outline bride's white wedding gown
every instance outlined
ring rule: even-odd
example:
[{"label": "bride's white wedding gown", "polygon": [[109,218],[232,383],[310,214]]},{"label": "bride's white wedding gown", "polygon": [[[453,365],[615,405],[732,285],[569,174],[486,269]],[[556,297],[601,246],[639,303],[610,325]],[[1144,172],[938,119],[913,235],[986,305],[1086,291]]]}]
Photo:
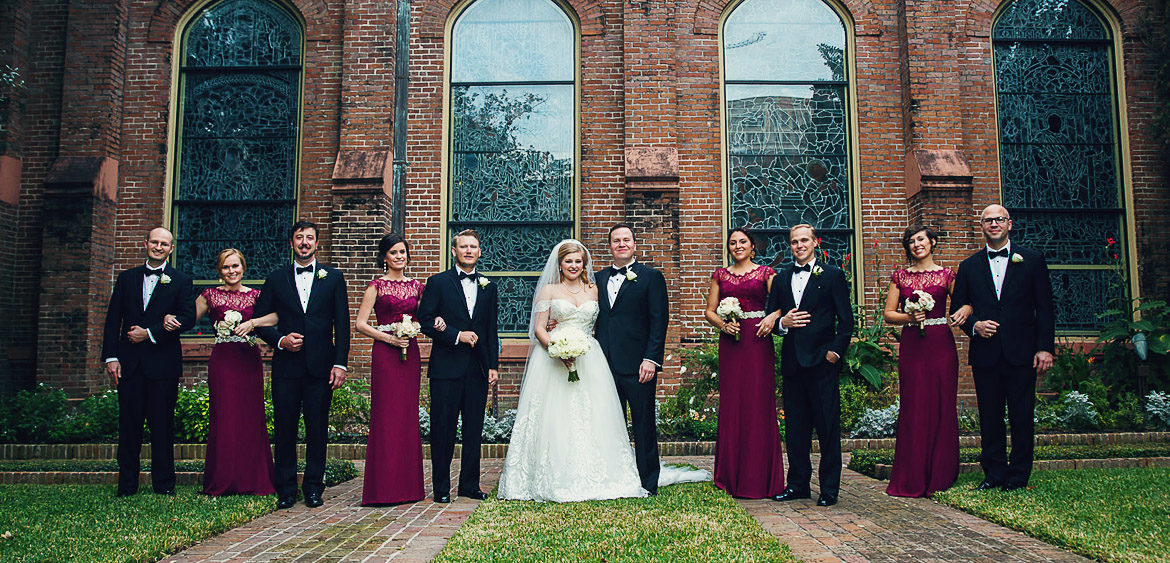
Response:
[{"label": "bride's white wedding gown", "polygon": [[[498,491],[500,499],[566,502],[648,496],[641,485],[613,377],[598,343],[591,337],[592,348],[574,362],[581,381],[568,383],[568,370],[560,360],[551,358],[544,347],[537,344],[529,354],[526,374],[520,393],[518,410]],[[560,326],[574,326],[591,336],[599,310],[597,301],[587,301],[578,306],[564,298],[537,303],[537,313],[547,309]],[[660,480],[660,487],[675,482],[708,480],[708,472],[670,468]]]}]

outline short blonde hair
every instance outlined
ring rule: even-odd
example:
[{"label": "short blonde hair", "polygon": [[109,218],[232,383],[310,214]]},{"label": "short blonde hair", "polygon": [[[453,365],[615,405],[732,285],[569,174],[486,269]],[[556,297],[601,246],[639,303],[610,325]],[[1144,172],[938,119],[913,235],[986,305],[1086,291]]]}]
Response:
[{"label": "short blonde hair", "polygon": [[457,245],[458,238],[466,236],[474,238],[478,243],[480,240],[479,234],[473,229],[464,229],[457,233],[452,238],[452,247],[456,247]]},{"label": "short blonde hair", "polygon": [[241,268],[246,272],[246,260],[241,251],[235,248],[228,248],[221,251],[217,257],[216,266],[216,271],[219,272],[223,267],[226,261],[230,256],[235,255],[239,257]]},{"label": "short blonde hair", "polygon": [[805,223],[801,223],[790,227],[789,232],[789,240],[791,240],[792,235],[795,230],[804,228],[809,229],[812,235],[812,238],[817,239],[816,231],[815,227],[809,224]]}]

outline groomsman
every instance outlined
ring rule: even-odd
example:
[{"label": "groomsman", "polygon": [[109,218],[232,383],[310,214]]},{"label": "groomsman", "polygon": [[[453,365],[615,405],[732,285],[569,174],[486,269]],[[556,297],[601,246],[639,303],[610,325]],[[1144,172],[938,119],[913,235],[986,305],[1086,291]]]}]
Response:
[{"label": "groomsman", "polygon": [[810,459],[811,433],[815,427],[819,440],[821,455],[819,469],[820,493],[816,505],[831,506],[838,502],[841,472],[839,375],[854,327],[849,288],[844,272],[833,265],[819,263],[814,255],[819,242],[814,227],[800,223],[789,230],[789,243],[795,265],[780,273],[772,285],[768,301],[767,313],[784,312],[773,331],[783,337],[781,358],[782,396],[786,422],[786,447],[789,470],[786,489],[772,499],[779,501],[810,498],[811,463]]},{"label": "groomsman", "polygon": [[[981,491],[1001,486],[1004,491],[1027,486],[1033,462],[1034,397],[1037,374],[1046,372],[1053,364],[1055,325],[1051,283],[1044,256],[1040,252],[1012,243],[1009,239],[1012,223],[1008,210],[999,205],[990,205],[981,212],[981,228],[987,245],[961,263],[957,274],[951,308],[952,314],[964,305],[972,305],[973,311],[959,327],[970,337],[969,363],[973,369],[981,426],[983,482],[974,489]],[[1011,458],[1006,454],[1006,429],[1003,422],[1005,403],[1012,432]]]},{"label": "groomsman", "polygon": [[[174,414],[182,359],[179,334],[193,326],[195,318],[194,292],[191,278],[166,263],[174,247],[174,237],[167,229],[157,228],[149,232],[145,242],[146,264],[121,272],[117,277],[110,300],[104,327],[102,355],[108,372],[118,391],[119,415],[119,436],[116,456],[119,467],[117,497],[132,495],[138,491],[144,418],[151,430],[152,484],[155,494],[173,495],[175,484],[174,455]],[[177,330],[169,331],[163,328],[164,316],[175,315],[182,326]]]},{"label": "groomsman", "polygon": [[340,271],[315,260],[319,229],[313,222],[301,220],[290,228],[290,243],[295,262],[270,273],[255,304],[255,318],[276,311],[278,318],[277,326],[257,328],[257,332],[274,351],[272,361],[272,397],[275,430],[274,483],[278,495],[277,508],[290,508],[295,504],[297,491],[297,426],[303,409],[306,447],[305,466],[301,487],[307,507],[317,507],[323,504],[324,478],[328,431],[328,418],[333,390],[339,388],[346,380],[350,330],[348,304],[345,280]]},{"label": "groomsman", "polygon": [[[428,364],[428,373],[431,402],[431,441],[434,502],[450,503],[450,466],[453,455],[458,421],[462,416],[462,448],[458,495],[478,500],[488,498],[480,488],[480,461],[481,439],[488,388],[498,380],[497,288],[495,284],[475,270],[481,254],[478,233],[469,229],[456,234],[451,245],[456,266],[429,278],[419,303],[418,314],[422,329],[433,341]],[[435,328],[436,316],[445,319],[446,327],[441,330]]]},{"label": "groomsman", "polygon": [[595,327],[595,333],[614,377],[623,412],[629,407],[635,445],[635,457],[643,488],[653,495],[657,491],[660,469],[655,412],[655,397],[656,375],[663,362],[668,316],[668,300],[664,277],[658,270],[636,261],[636,240],[631,226],[619,223],[610,229],[609,246],[614,264],[597,272],[596,278],[599,288],[599,314]]}]

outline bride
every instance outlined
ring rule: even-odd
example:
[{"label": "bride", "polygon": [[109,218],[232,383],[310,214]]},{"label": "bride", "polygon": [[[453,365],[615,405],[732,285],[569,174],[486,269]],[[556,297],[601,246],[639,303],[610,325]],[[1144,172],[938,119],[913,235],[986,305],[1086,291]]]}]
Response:
[{"label": "bride", "polygon": [[[498,491],[500,499],[564,502],[648,496],[647,490],[642,489],[612,374],[598,343],[591,337],[598,312],[598,289],[594,281],[589,253],[579,241],[565,240],[554,246],[536,287],[529,327],[530,349],[520,391],[518,411]],[[589,350],[573,362],[580,381],[570,382],[567,362],[548,356],[550,334],[546,327],[550,318],[560,327],[576,327],[588,336]],[[706,472],[671,469],[659,484],[710,479]]]}]

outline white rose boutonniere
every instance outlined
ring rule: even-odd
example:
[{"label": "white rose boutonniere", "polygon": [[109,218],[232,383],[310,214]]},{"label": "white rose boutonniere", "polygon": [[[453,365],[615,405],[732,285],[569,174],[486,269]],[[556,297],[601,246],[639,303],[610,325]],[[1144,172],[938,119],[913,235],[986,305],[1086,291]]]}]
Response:
[{"label": "white rose boutonniere", "polygon": [[159,283],[164,284],[169,284],[171,281],[171,277],[168,275],[164,273],[165,274],[161,274],[159,279]]},{"label": "white rose boutonniere", "polygon": [[316,275],[318,279],[324,279],[327,277],[328,273],[325,269],[321,268],[317,270],[317,274]]},{"label": "white rose boutonniere", "polygon": [[818,276],[822,275],[824,271],[822,267],[818,265],[814,265],[811,271],[812,275],[814,276]]},{"label": "white rose boutonniere", "polygon": [[481,275],[477,277],[477,283],[481,289],[485,288],[492,282],[486,277]]},{"label": "white rose boutonniere", "polygon": [[1019,254],[1014,252],[1011,256],[1010,261],[1013,263],[1020,263],[1024,262],[1024,258]]},{"label": "white rose boutonniere", "polygon": [[636,281],[638,276],[632,269],[628,269],[625,275],[626,280],[632,282]]}]

